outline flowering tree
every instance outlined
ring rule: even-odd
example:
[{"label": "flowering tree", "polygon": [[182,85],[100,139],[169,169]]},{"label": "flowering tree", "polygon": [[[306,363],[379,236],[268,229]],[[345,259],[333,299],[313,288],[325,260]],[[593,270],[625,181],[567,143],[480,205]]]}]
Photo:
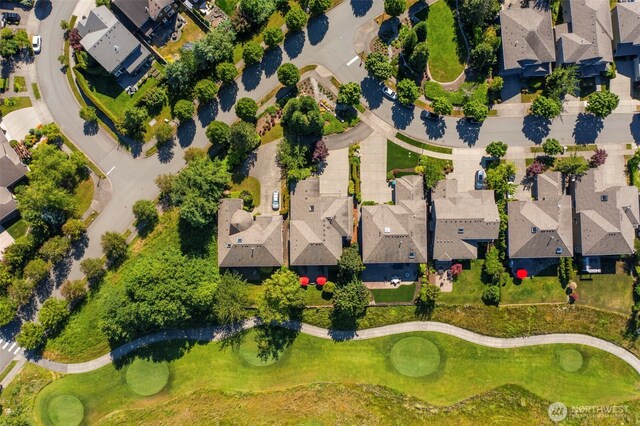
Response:
[{"label": "flowering tree", "polygon": [[329,152],[323,139],[319,139],[316,143],[314,150],[312,154],[312,161],[316,163],[324,163],[329,155]]},{"label": "flowering tree", "polygon": [[539,174],[544,172],[546,168],[544,164],[537,160],[536,160],[527,168],[526,172],[526,176],[530,178],[537,176]]},{"label": "flowering tree", "polygon": [[606,160],[608,156],[607,152],[603,149],[596,149],[595,153],[591,156],[590,163],[591,167],[598,167],[605,164]]},{"label": "flowering tree", "polygon": [[450,269],[452,275],[454,279],[458,277],[462,271],[463,267],[462,268],[462,264],[458,263],[454,264],[453,264]]}]

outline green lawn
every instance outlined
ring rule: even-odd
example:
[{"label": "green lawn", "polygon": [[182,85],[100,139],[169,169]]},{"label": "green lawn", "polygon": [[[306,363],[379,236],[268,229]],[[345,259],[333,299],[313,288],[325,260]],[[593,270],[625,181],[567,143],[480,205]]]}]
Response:
[{"label": "green lawn", "polygon": [[[166,44],[158,49],[161,56],[170,61],[173,59],[174,55],[177,55],[179,51],[186,42],[193,42],[205,36],[205,34],[202,30],[186,12],[180,15],[187,20],[187,24],[182,30],[181,37],[175,41],[170,41]],[[236,2],[233,2],[234,7]]]},{"label": "green lawn", "polygon": [[[27,95],[22,97],[15,97],[5,98],[5,103],[2,105],[0,105],[0,115],[5,116],[11,112],[21,109],[31,107],[32,105],[30,98]],[[8,101],[11,102],[16,102],[12,105],[10,105],[6,102],[10,99],[15,99],[15,101]]]},{"label": "green lawn", "polygon": [[337,116],[332,113],[328,111],[323,111],[322,115],[325,121],[325,124],[323,130],[323,135],[328,135],[342,133],[348,129],[357,125],[360,120],[356,114],[351,114],[353,115],[343,117],[341,121]]},{"label": "green lawn", "polygon": [[14,76],[14,91],[17,92],[23,92],[28,90],[26,83],[26,80],[24,76],[16,76],[18,75]]},{"label": "green lawn", "polygon": [[436,98],[443,97],[447,98],[454,106],[461,106],[464,104],[467,94],[469,94],[469,100],[477,101],[484,104],[488,104],[488,89],[486,83],[479,83],[466,82],[462,84],[458,90],[454,91],[446,91],[439,83],[432,81],[427,81],[424,85],[424,94],[427,99],[432,100]]},{"label": "green lawn", "polygon": [[228,16],[232,16],[234,13],[239,0],[216,0],[215,2],[217,6],[221,8]]},{"label": "green lawn", "polygon": [[[219,343],[192,346],[184,342],[164,343],[146,351],[143,357],[153,356],[154,361],[168,360],[170,380],[163,390],[151,399],[136,394],[126,383],[128,364],[118,370],[112,364],[91,373],[64,376],[43,389],[35,400],[34,415],[39,422],[49,423],[50,402],[61,395],[77,397],[84,406],[84,423],[93,424],[111,412],[147,406],[162,407],[167,401],[205,387],[229,391],[270,391],[318,382],[338,382],[348,384],[380,384],[402,393],[439,405],[452,404],[502,385],[514,383],[550,401],[561,400],[570,405],[614,404],[634,397],[638,375],[630,366],[608,353],[577,345],[550,345],[513,349],[494,349],[474,345],[449,336],[432,333],[411,333],[363,341],[350,341],[337,343],[300,334],[276,362],[262,366],[255,356],[254,332],[249,332],[237,351],[231,348],[222,351]],[[402,351],[402,341],[407,338],[423,338],[428,346],[435,345],[439,359],[431,359],[437,366],[435,372],[421,377],[413,377],[401,374],[396,370],[399,360],[408,361],[418,353]],[[560,366],[559,361],[569,348],[575,350],[588,360],[579,370],[570,373]]]},{"label": "green lawn", "polygon": [[426,150],[434,152],[448,154],[452,154],[452,148],[445,147],[434,145],[428,144],[414,139],[410,137],[399,132],[396,133],[396,138],[413,146]]},{"label": "green lawn", "polygon": [[23,219],[19,218],[11,221],[9,223],[5,224],[7,232],[15,239],[21,236],[26,234],[29,224]]},{"label": "green lawn", "polygon": [[370,290],[376,303],[406,302],[410,302],[413,301],[414,296],[416,289],[416,283],[408,285],[402,285],[396,288],[392,289],[374,289]]},{"label": "green lawn", "polygon": [[94,185],[92,179],[88,177],[88,179],[80,183],[75,190],[73,199],[74,199],[76,206],[76,213],[81,216],[90,208],[93,197],[94,191]]},{"label": "green lawn", "polygon": [[283,136],[283,129],[282,127],[279,123],[275,125],[263,135],[261,137],[261,145],[263,145],[274,141],[282,138]]},{"label": "green lawn", "polygon": [[41,96],[38,85],[35,82],[31,84],[32,90],[33,93],[36,100],[37,100],[41,99]]},{"label": "green lawn", "polygon": [[406,169],[415,168],[418,164],[419,154],[410,151],[388,140],[387,143],[387,172],[396,169]]},{"label": "green lawn", "polygon": [[[454,14],[446,0],[440,0],[430,6],[427,20],[428,32],[427,42],[429,49],[429,61],[428,59],[429,70],[434,79],[441,82],[449,82],[455,80],[464,69],[464,59],[466,56],[466,50],[461,39],[462,45],[458,45],[456,32],[458,33],[457,24],[454,18]],[[461,50],[461,55],[457,50]]]},{"label": "green lawn", "polygon": [[248,176],[245,180],[238,184],[234,185],[230,188],[231,197],[239,197],[240,193],[244,190],[249,191],[253,196],[254,203],[254,207],[258,207],[260,205],[261,195],[261,191],[260,182],[255,177]]}]

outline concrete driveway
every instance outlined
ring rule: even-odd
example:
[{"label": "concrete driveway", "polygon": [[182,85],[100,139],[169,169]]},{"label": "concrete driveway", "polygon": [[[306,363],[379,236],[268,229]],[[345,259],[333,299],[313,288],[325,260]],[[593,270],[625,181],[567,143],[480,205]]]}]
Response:
[{"label": "concrete driveway", "polygon": [[329,195],[348,196],[349,170],[348,155],[349,147],[334,150],[331,150],[327,159],[327,163],[322,173],[319,177],[320,181],[320,193],[324,195]]},{"label": "concrete driveway", "polygon": [[470,149],[456,149],[453,155],[453,165],[454,171],[446,177],[449,179],[458,179],[458,189],[462,192],[473,190],[474,186],[475,172],[482,168],[482,158],[486,155],[483,148],[474,148]]},{"label": "concrete driveway", "polygon": [[4,259],[3,258],[3,253],[6,248],[13,243],[14,239],[13,238],[4,228],[0,226],[0,260]]},{"label": "concrete driveway", "polygon": [[276,162],[277,143],[276,141],[260,146],[256,152],[256,158],[249,171],[249,175],[259,180],[261,187],[261,195],[260,206],[255,210],[262,215],[277,215],[279,212],[272,209],[272,192],[281,190],[280,179],[280,169]]},{"label": "concrete driveway", "polygon": [[392,190],[386,179],[387,157],[387,140],[385,136],[373,133],[360,144],[361,164],[361,192],[363,201],[374,201],[378,203],[385,203],[392,200]]},{"label": "concrete driveway", "polygon": [[6,135],[8,140],[22,140],[26,134],[27,135],[30,129],[35,128],[40,124],[41,124],[33,107],[28,107],[10,113],[3,117],[3,122],[7,130]]},{"label": "concrete driveway", "polygon": [[610,81],[610,91],[611,91],[619,96],[621,100],[632,100],[632,88],[631,77],[633,72],[632,70],[633,64],[631,60],[616,60],[616,78]]}]

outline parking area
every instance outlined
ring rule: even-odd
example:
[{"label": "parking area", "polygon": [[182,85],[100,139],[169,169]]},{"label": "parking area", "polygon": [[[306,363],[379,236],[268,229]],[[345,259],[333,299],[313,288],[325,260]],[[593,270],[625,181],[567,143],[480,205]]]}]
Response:
[{"label": "parking area", "polygon": [[449,179],[457,179],[458,183],[458,190],[461,192],[469,191],[475,189],[474,187],[475,171],[482,169],[482,160],[485,155],[484,148],[473,148],[471,149],[456,149],[453,156],[453,172],[446,177]]},{"label": "parking area", "polygon": [[27,21],[29,16],[30,10],[20,5],[19,2],[0,1],[0,13],[9,12],[18,14],[20,18],[20,24],[14,24],[12,23],[7,25],[4,23],[0,23],[2,27],[6,26],[10,28],[26,28]]}]

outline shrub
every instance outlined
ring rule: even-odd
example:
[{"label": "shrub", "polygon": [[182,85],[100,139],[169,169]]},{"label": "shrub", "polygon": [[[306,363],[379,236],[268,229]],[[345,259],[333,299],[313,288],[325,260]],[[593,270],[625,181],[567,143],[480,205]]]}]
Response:
[{"label": "shrub", "polygon": [[366,57],[365,64],[365,69],[376,79],[382,81],[386,80],[392,76],[394,70],[392,65],[391,65],[387,56],[380,53],[375,52],[370,54]]},{"label": "shrub", "polygon": [[495,141],[486,146],[486,152],[489,156],[500,158],[507,154],[508,145],[501,141]]},{"label": "shrub", "polygon": [[124,236],[115,232],[106,232],[101,239],[101,243],[103,251],[108,260],[112,264],[116,264],[127,258],[128,254],[128,246]]},{"label": "shrub", "polygon": [[290,32],[296,32],[302,30],[307,23],[308,17],[306,13],[302,9],[299,5],[296,4],[286,13],[285,18],[285,23],[287,27]]},{"label": "shrub", "polygon": [[596,149],[590,160],[590,166],[595,168],[605,164],[606,160],[608,156],[607,152],[603,149]]},{"label": "shrub", "polygon": [[24,269],[23,276],[25,279],[33,281],[34,283],[38,283],[42,281],[49,276],[49,272],[50,264],[42,259],[35,259],[26,264]]},{"label": "shrub", "polygon": [[69,317],[69,311],[67,307],[67,302],[64,300],[56,298],[48,298],[43,304],[39,312],[38,317],[41,324],[49,331],[57,331]]},{"label": "shrub", "polygon": [[298,69],[294,64],[290,63],[283,63],[277,70],[277,74],[279,82],[285,86],[290,87],[295,86],[298,82],[300,78],[300,73]]},{"label": "shrub", "polygon": [[253,196],[250,191],[244,190],[239,194],[239,198],[243,200],[243,208],[248,211],[252,210],[254,206],[254,200]]},{"label": "shrub", "polygon": [[168,101],[168,96],[166,88],[156,86],[149,89],[142,98],[140,102],[147,107],[147,109],[153,112],[159,112],[164,106]]},{"label": "shrub", "polygon": [[255,121],[258,108],[257,104],[252,98],[245,97],[238,100],[235,106],[235,112],[238,117],[242,120],[249,122]]},{"label": "shrub", "polygon": [[386,14],[395,17],[401,15],[406,10],[407,6],[406,0],[384,0],[384,9]]},{"label": "shrub", "polygon": [[227,84],[233,82],[238,75],[238,71],[234,64],[228,62],[224,62],[216,65],[216,73],[217,77],[223,84]]},{"label": "shrub", "polygon": [[255,64],[260,63],[264,55],[264,50],[261,45],[256,42],[252,41],[248,41],[243,47],[242,57],[246,65],[249,66]]},{"label": "shrub", "polygon": [[418,87],[413,80],[409,79],[403,79],[397,84],[398,100],[405,105],[409,105],[414,103],[418,99],[420,92]]},{"label": "shrub", "polygon": [[163,145],[169,142],[173,139],[174,134],[174,130],[173,126],[168,123],[162,122],[156,125],[154,130],[154,134],[156,141],[158,145]]},{"label": "shrub", "polygon": [[83,280],[75,280],[73,281],[65,281],[61,288],[61,294],[64,298],[68,302],[70,306],[74,306],[80,302],[86,297],[87,293],[86,285]]},{"label": "shrub", "polygon": [[70,248],[71,243],[69,239],[61,236],[55,236],[50,239],[43,244],[38,253],[46,260],[54,264],[59,262],[63,260],[67,254]]},{"label": "shrub", "polygon": [[535,160],[532,164],[527,167],[526,172],[526,176],[530,178],[537,176],[537,175],[542,173],[546,170],[546,166],[544,164],[537,160]]},{"label": "shrub", "polygon": [[558,155],[564,153],[564,148],[557,139],[553,138],[548,138],[542,145],[543,151],[546,155],[551,156]]},{"label": "shrub", "polygon": [[83,106],[79,111],[79,115],[84,121],[89,122],[96,122],[98,119],[97,112],[95,108],[90,106]]},{"label": "shrub", "polygon": [[181,99],[174,105],[174,109],[173,111],[176,118],[181,122],[183,122],[191,119],[195,113],[195,109],[193,101]]},{"label": "shrub", "polygon": [[277,46],[284,41],[284,35],[281,28],[271,28],[267,28],[263,33],[263,38],[265,43],[269,48],[273,48]]},{"label": "shrub", "polygon": [[105,264],[104,260],[100,258],[88,258],[81,261],[80,265],[80,269],[83,274],[85,274],[87,281],[91,284],[98,282],[103,278],[106,272],[104,268]]},{"label": "shrub", "polygon": [[488,305],[499,305],[501,298],[501,293],[500,286],[491,285],[486,288],[483,292],[482,297],[483,302]]},{"label": "shrub", "polygon": [[159,218],[158,213],[155,207],[154,203],[148,200],[139,200],[134,203],[132,210],[134,215],[136,219],[136,225],[138,228],[145,229],[147,232],[153,229],[157,223]]},{"label": "shrub", "polygon": [[336,284],[330,281],[327,281],[324,285],[322,289],[323,292],[328,294],[332,294],[335,292],[336,288]]}]

